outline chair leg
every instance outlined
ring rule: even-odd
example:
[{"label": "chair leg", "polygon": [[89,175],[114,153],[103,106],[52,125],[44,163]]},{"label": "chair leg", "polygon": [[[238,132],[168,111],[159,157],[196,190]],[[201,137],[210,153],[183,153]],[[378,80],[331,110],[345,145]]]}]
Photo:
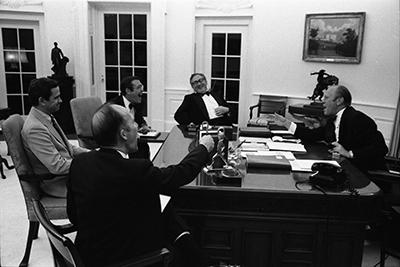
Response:
[{"label": "chair leg", "polygon": [[29,224],[28,236],[26,246],[25,252],[22,260],[19,266],[20,267],[27,267],[28,265],[30,255],[33,239],[36,239],[38,234],[39,222],[34,221],[30,221]]},{"label": "chair leg", "polygon": [[4,173],[3,166],[3,160],[4,160],[1,156],[0,154],[0,171],[1,177],[2,179],[6,179],[6,177]]}]

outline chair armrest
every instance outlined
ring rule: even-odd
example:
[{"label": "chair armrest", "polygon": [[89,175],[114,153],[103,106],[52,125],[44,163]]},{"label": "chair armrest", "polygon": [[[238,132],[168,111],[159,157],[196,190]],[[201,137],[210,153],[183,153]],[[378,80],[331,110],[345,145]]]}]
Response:
[{"label": "chair armrest", "polygon": [[259,107],[259,103],[257,104],[249,107],[250,112],[249,117],[251,120],[252,118],[252,113],[254,108]]},{"label": "chair armrest", "polygon": [[163,249],[156,250],[152,252],[134,258],[123,262],[114,264],[107,266],[108,267],[136,267],[147,266],[151,264],[159,262],[163,262],[165,259],[170,257],[170,251],[166,248],[161,248]]},{"label": "chair armrest", "polygon": [[77,230],[76,226],[70,223],[69,224],[61,225],[56,225],[57,230],[62,234],[67,234],[77,231]]}]

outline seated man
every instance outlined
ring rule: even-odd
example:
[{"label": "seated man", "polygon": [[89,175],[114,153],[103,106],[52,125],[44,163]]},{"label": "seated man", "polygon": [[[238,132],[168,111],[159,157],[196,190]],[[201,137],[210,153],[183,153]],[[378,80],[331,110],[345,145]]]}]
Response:
[{"label": "seated man", "polygon": [[[109,103],[121,105],[131,112],[134,116],[135,121],[139,127],[138,132],[144,134],[148,133],[151,129],[148,125],[146,121],[144,120],[141,108],[143,89],[143,85],[140,80],[137,76],[128,76],[121,80],[120,87],[121,95],[118,96],[110,100]],[[138,151],[130,155],[130,157],[150,159],[150,150],[149,146],[145,140],[140,139],[138,143]]]},{"label": "seated man", "polygon": [[232,123],[229,112],[229,107],[225,100],[213,91],[209,90],[207,86],[207,81],[205,75],[201,73],[193,73],[190,78],[190,84],[195,92],[189,95],[186,95],[182,103],[175,113],[174,118],[181,125],[187,125],[191,123],[199,126],[203,121],[207,121],[212,125],[231,125]]},{"label": "seated man", "polygon": [[61,128],[56,121],[52,114],[59,110],[62,101],[60,97],[60,91],[57,81],[47,78],[39,78],[31,81],[29,88],[29,99],[32,107],[22,129],[21,134],[24,147],[35,174],[43,178],[40,185],[42,190],[49,195],[57,197],[66,197],[66,181],[72,159],[77,154],[88,151],[87,149],[81,148],[70,144]]},{"label": "seated man", "polygon": [[342,156],[347,158],[361,170],[382,169],[386,169],[384,158],[388,150],[383,137],[380,131],[378,131],[377,126],[373,120],[365,114],[354,109],[351,105],[352,98],[348,89],[341,85],[329,87],[325,92],[323,97],[324,115],[328,117],[326,124],[318,128],[310,129],[296,124],[275,113],[275,122],[280,125],[284,126],[295,135],[303,140],[314,141],[325,141],[332,145],[331,152],[340,154]]},{"label": "seated man", "polygon": [[[212,137],[208,135],[200,139],[200,144],[183,159],[179,164],[165,168],[154,167],[151,161],[144,159],[129,159],[128,154],[137,150],[137,125],[134,121],[133,115],[121,106],[113,104],[104,104],[94,115],[92,121],[92,128],[95,141],[100,145],[100,150],[83,154],[74,159],[71,166],[68,188],[67,209],[71,222],[77,226],[78,230],[75,242],[78,250],[86,266],[101,266],[122,261],[147,252],[163,247],[168,236],[170,243],[184,250],[190,247],[184,240],[192,235],[183,235],[177,231],[173,234],[164,229],[174,229],[174,226],[165,226],[163,222],[171,222],[164,216],[171,217],[160,210],[159,193],[170,195],[180,187],[192,181],[206,163],[214,144]],[[188,261],[176,266],[200,266],[200,262],[189,250],[182,253]]]}]

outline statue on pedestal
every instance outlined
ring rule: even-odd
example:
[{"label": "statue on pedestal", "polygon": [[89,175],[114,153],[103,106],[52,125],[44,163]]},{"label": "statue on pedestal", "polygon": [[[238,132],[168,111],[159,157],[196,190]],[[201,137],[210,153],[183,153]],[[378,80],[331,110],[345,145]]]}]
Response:
[{"label": "statue on pedestal", "polygon": [[339,81],[339,80],[336,76],[326,73],[324,69],[322,69],[318,72],[314,72],[309,74],[312,75],[316,75],[318,74],[317,78],[317,82],[318,82],[313,92],[312,96],[307,97],[315,102],[317,96],[321,102],[323,95],[323,91],[327,89],[329,85],[337,85]]},{"label": "statue on pedestal", "polygon": [[62,50],[58,47],[58,43],[54,41],[54,47],[51,51],[51,59],[53,66],[51,69],[54,73],[51,77],[56,79],[59,78],[67,77],[68,75],[66,71],[66,65],[69,61],[69,57],[64,56]]}]

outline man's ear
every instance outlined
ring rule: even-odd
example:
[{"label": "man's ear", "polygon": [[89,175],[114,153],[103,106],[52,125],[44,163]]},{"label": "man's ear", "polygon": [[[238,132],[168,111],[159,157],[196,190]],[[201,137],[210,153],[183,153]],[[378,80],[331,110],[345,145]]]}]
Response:
[{"label": "man's ear", "polygon": [[336,102],[337,106],[339,106],[343,105],[344,101],[344,98],[341,96],[342,97],[338,97]]},{"label": "man's ear", "polygon": [[43,102],[47,101],[42,97],[39,97],[38,100],[39,105],[41,105],[46,104]]},{"label": "man's ear", "polygon": [[120,136],[123,140],[127,140],[127,137],[125,129],[121,128],[120,131]]}]

